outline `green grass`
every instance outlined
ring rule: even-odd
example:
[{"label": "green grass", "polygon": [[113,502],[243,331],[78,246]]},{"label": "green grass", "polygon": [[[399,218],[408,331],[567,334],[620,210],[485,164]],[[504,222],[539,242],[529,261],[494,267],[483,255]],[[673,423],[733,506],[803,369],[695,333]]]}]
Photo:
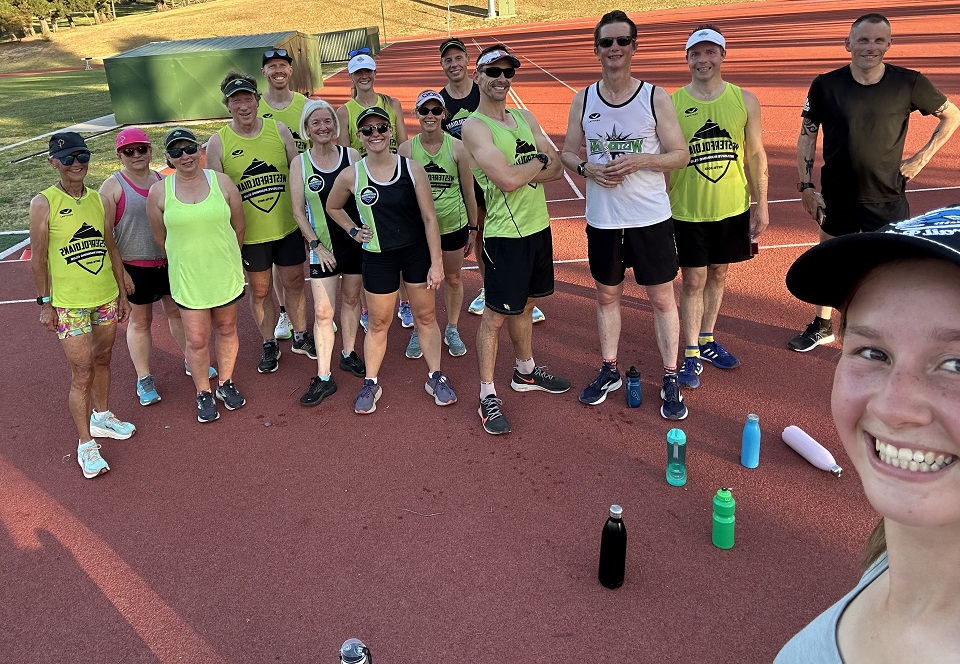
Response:
[{"label": "green grass", "polygon": [[25,230],[24,232],[12,233],[6,233],[0,234],[0,253],[24,240],[28,238],[28,234]]}]

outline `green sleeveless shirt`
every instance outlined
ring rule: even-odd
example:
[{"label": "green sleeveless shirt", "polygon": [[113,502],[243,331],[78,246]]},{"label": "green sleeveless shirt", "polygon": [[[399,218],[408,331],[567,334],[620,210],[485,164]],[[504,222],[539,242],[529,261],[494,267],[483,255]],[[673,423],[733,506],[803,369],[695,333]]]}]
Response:
[{"label": "green sleeveless shirt", "polygon": [[454,156],[454,140],[449,134],[443,133],[443,141],[437,154],[431,154],[423,147],[419,133],[411,140],[411,155],[413,159],[423,165],[430,182],[440,233],[445,234],[462,229],[467,223],[466,210],[461,190],[458,166]]},{"label": "green sleeveless shirt", "polygon": [[671,95],[683,133],[690,151],[690,163],[684,168],[672,171],[670,175],[670,200],[673,218],[691,222],[717,221],[746,212],[750,206],[750,192],[744,169],[744,149],[747,114],[740,87],[727,83],[725,89],[717,99],[706,101],[695,99],[682,87]]},{"label": "green sleeveless shirt", "polygon": [[238,298],[243,293],[244,281],[241,255],[235,232],[230,223],[231,215],[229,206],[220,188],[215,172],[204,169],[210,188],[208,195],[203,201],[194,204],[182,203],[175,194],[176,173],[165,179],[164,224],[166,231],[165,246],[168,258],[171,295],[175,302],[190,309],[208,309],[224,305]]},{"label": "green sleeveless shirt", "polygon": [[104,239],[104,208],[99,193],[89,188],[78,201],[55,185],[41,192],[50,206],[47,256],[51,282],[52,306],[62,308],[94,308],[116,299],[120,293]]},{"label": "green sleeveless shirt", "polygon": [[244,244],[259,244],[282,238],[298,229],[293,217],[288,185],[289,165],[287,161],[284,143],[279,133],[276,120],[264,118],[261,130],[255,137],[247,138],[239,136],[227,125],[218,130],[223,148],[222,164],[224,171],[238,187],[243,201],[243,208],[246,224]]},{"label": "green sleeveless shirt", "polygon": [[307,150],[309,146],[306,137],[299,136],[299,129],[302,112],[308,98],[303,95],[294,91],[291,103],[284,110],[274,110],[262,96],[259,102],[258,115],[263,118],[270,118],[282,122],[292,133],[298,152],[302,153]]},{"label": "green sleeveless shirt", "polygon": [[[349,99],[345,105],[348,111],[349,122],[348,120],[349,147],[352,147],[360,152],[360,157],[366,156],[366,150],[358,135],[356,123],[360,113],[367,108],[354,99]],[[398,147],[398,143],[396,131],[397,121],[396,115],[387,97],[378,93],[378,100],[375,105],[385,110],[389,117],[389,122],[394,129],[391,133],[390,144],[390,152],[397,153]]]},{"label": "green sleeveless shirt", "polygon": [[[303,153],[300,158],[300,162],[304,189],[305,204],[308,220],[316,235],[321,245],[329,251],[333,252],[332,240],[323,202],[320,195],[320,188],[324,186],[324,180],[315,175],[309,153]],[[310,261],[312,265],[316,259],[312,251],[310,253]]]},{"label": "green sleeveless shirt", "polygon": [[[474,167],[472,171],[477,181],[483,189],[487,212],[483,232],[484,237],[507,237],[514,238],[530,236],[549,227],[549,218],[543,186],[539,183],[530,183],[510,192],[503,192],[488,179],[480,168]],[[520,111],[507,107],[507,112],[513,117],[517,125],[517,129],[510,129],[475,111],[470,117],[483,121],[490,128],[494,144],[505,156],[509,166],[527,162],[538,152],[532,131]]]}]

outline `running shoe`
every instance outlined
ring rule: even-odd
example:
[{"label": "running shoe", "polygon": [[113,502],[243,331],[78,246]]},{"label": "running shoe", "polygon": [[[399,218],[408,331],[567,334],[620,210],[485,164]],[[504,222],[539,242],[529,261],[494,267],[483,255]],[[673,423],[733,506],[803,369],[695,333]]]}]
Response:
[{"label": "running shoe", "polygon": [[539,390],[554,393],[563,393],[570,389],[571,385],[571,381],[547,373],[544,366],[537,366],[531,374],[522,374],[515,368],[511,383],[512,390],[523,392]]},{"label": "running shoe", "polygon": [[418,333],[416,329],[412,333],[405,351],[405,357],[412,359],[416,359],[421,358],[423,354],[419,342]]},{"label": "running shoe", "polygon": [[484,429],[488,434],[497,435],[508,433],[511,431],[510,425],[500,409],[502,402],[496,395],[490,395],[480,400],[478,411]]},{"label": "running shoe", "polygon": [[308,356],[310,359],[315,360],[317,359],[315,340],[310,332],[305,332],[301,340],[299,341],[294,340],[291,345],[291,351],[294,353]]},{"label": "running shoe", "polygon": [[681,420],[686,418],[688,414],[688,410],[684,403],[677,375],[675,374],[666,374],[663,379],[663,384],[661,392],[662,403],[661,412],[662,417],[668,420]]},{"label": "running shoe", "polygon": [[227,380],[217,388],[215,394],[216,398],[224,402],[225,407],[229,410],[235,410],[245,405],[245,399],[235,386],[232,380]]},{"label": "running shoe", "polygon": [[141,406],[147,406],[159,402],[161,398],[156,389],[155,384],[155,380],[152,375],[148,375],[137,381],[137,393]]},{"label": "running shoe", "polygon": [[539,323],[545,321],[545,316],[541,310],[535,306],[532,310],[532,321],[534,324]]},{"label": "running shoe", "polygon": [[716,367],[722,369],[732,369],[740,366],[740,361],[726,350],[720,343],[714,341],[699,346],[700,357],[704,360],[710,362]]},{"label": "running shoe", "polygon": [[485,308],[485,289],[481,288],[477,297],[473,300],[468,308],[468,313],[481,315]]},{"label": "running shoe", "polygon": [[621,375],[618,370],[609,368],[605,363],[601,368],[598,376],[580,393],[579,400],[583,403],[589,405],[597,405],[601,403],[605,400],[608,393],[619,389],[622,385]]},{"label": "running shoe", "polygon": [[92,413],[90,420],[90,431],[92,437],[102,437],[123,440],[128,439],[135,433],[136,428],[132,423],[120,421],[113,413],[108,410],[99,419]]},{"label": "running shoe", "polygon": [[339,368],[361,378],[365,378],[365,364],[355,351],[351,351],[348,357],[344,357],[341,352],[341,356],[339,362]]},{"label": "running shoe", "polygon": [[359,321],[360,325],[365,333],[369,332],[368,312],[367,310],[363,310],[360,317]]},{"label": "running shoe", "polygon": [[318,376],[314,376],[306,393],[300,399],[301,406],[315,406],[321,403],[322,400],[333,394],[337,391],[337,386],[332,377],[325,381]]},{"label": "running shoe", "polygon": [[438,406],[444,406],[451,405],[457,402],[457,398],[446,378],[440,370],[433,373],[425,384],[426,392],[432,396]]},{"label": "running shoe", "polygon": [[382,388],[370,379],[365,379],[364,384],[355,401],[355,413],[360,414],[372,414],[376,409],[376,403],[382,395]]},{"label": "running shoe", "polygon": [[467,349],[459,334],[458,328],[447,324],[444,335],[444,342],[449,348],[449,355],[456,357],[462,356],[467,353]]},{"label": "running shoe", "polygon": [[257,370],[260,373],[271,373],[276,371],[279,365],[278,360],[281,354],[278,342],[274,341],[263,342],[262,355]]},{"label": "running shoe", "polygon": [[409,302],[404,301],[400,303],[398,310],[397,316],[401,321],[402,327],[406,328],[410,328],[414,326],[414,321],[412,311]]},{"label": "running shoe", "polygon": [[[216,368],[210,365],[208,373],[208,379],[211,380],[216,377],[217,377],[218,373]],[[192,374],[185,359],[184,364],[185,375],[192,376]]]},{"label": "running shoe", "polygon": [[275,338],[282,340],[286,340],[291,338],[293,334],[291,321],[286,311],[282,311],[279,315],[278,321],[275,327]]},{"label": "running shoe", "polygon": [[703,372],[703,365],[699,358],[695,357],[685,357],[683,366],[678,374],[678,381],[680,386],[684,388],[697,388],[702,384],[698,376]]},{"label": "running shoe", "polygon": [[107,463],[100,455],[99,450],[101,446],[93,440],[89,442],[78,446],[77,451],[77,459],[85,478],[90,479],[94,478],[101,474],[108,472],[110,469]]},{"label": "running shoe", "polygon": [[198,393],[197,398],[196,397],[198,417],[198,422],[205,423],[216,421],[220,417],[218,413],[214,396],[209,390]]},{"label": "running shoe", "polygon": [[815,320],[809,324],[803,332],[791,340],[787,345],[789,349],[799,352],[807,352],[820,345],[828,344],[834,341],[835,337],[832,331],[832,324],[828,320],[825,326]]}]

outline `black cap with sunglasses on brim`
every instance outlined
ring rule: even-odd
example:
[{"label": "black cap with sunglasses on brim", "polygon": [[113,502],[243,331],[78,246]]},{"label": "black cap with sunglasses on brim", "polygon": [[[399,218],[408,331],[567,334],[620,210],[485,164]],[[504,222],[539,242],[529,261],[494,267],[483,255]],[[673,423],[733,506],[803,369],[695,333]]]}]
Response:
[{"label": "black cap with sunglasses on brim", "polygon": [[481,54],[478,58],[476,63],[477,69],[489,65],[502,59],[506,59],[512,68],[520,68],[521,64],[517,58],[505,50],[501,49],[495,49]]},{"label": "black cap with sunglasses on brim", "polygon": [[365,109],[358,115],[356,126],[359,128],[362,122],[369,117],[378,117],[390,122],[390,118],[387,111],[377,106],[373,106]]},{"label": "black cap with sunglasses on brim", "polygon": [[292,65],[294,60],[287,50],[281,49],[270,49],[263,52],[262,65],[265,65],[270,59],[281,59]]},{"label": "black cap with sunglasses on brim", "polygon": [[58,159],[77,151],[91,153],[82,136],[75,132],[61,132],[53,135],[49,141],[49,157]]}]

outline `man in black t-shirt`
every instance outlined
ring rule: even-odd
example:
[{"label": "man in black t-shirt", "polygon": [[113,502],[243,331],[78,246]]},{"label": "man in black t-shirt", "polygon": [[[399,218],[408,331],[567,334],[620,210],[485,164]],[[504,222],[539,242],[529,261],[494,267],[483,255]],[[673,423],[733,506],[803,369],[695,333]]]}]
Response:
[{"label": "man in black t-shirt", "polygon": [[[876,230],[885,224],[907,219],[910,215],[905,193],[906,182],[916,177],[960,125],[960,111],[923,75],[916,71],[884,63],[883,58],[891,43],[891,25],[883,15],[873,13],[862,16],[853,23],[844,45],[852,57],[849,65],[819,76],[812,83],[802,113],[802,126],[798,141],[799,190],[804,208],[820,225],[820,241],[847,234]],[[834,340],[830,307],[818,307],[815,320],[787,344],[792,351],[805,352]],[[905,160],[903,153],[910,115],[915,110],[938,117],[939,121],[925,147]],[[817,192],[812,181],[819,127],[823,125],[823,166],[821,170],[821,192]]]}]

